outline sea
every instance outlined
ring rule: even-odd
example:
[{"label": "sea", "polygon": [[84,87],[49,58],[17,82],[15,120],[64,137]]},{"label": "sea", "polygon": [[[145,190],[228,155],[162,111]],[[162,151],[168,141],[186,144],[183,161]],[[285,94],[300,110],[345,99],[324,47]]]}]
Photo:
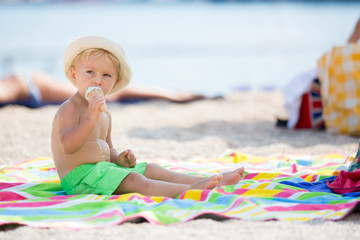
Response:
[{"label": "sea", "polygon": [[87,35],[97,35],[109,38],[123,45],[133,72],[132,84],[169,88],[176,90],[191,91],[206,94],[224,94],[230,91],[255,89],[281,89],[296,75],[316,66],[316,60],[333,46],[344,45],[360,16],[360,1],[339,2],[333,1],[228,1],[176,1],[159,0],[155,1],[85,1],[76,2],[68,1],[0,1],[0,76],[16,71],[44,71],[63,81],[67,81],[63,72],[63,54],[66,47],[73,39]]}]

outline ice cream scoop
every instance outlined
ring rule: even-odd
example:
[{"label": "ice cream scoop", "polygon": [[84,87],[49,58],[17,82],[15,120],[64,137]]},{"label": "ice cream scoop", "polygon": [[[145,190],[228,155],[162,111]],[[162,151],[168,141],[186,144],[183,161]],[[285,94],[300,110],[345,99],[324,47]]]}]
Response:
[{"label": "ice cream scoop", "polygon": [[[99,95],[103,96],[104,98],[104,94],[101,88],[99,87],[88,87],[85,93],[85,99],[89,102],[94,96]],[[100,107],[100,111],[107,113],[108,111],[107,105],[106,104],[102,104]]]}]

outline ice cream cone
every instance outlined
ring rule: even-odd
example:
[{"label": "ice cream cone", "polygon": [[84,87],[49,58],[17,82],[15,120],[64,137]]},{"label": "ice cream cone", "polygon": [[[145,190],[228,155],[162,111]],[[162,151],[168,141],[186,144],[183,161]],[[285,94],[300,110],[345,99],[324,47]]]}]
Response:
[{"label": "ice cream cone", "polygon": [[[94,96],[99,95],[103,96],[104,98],[104,94],[101,88],[99,87],[88,87],[85,94],[85,99],[89,102]],[[106,104],[102,104],[100,107],[100,111],[107,113],[108,111],[107,105]]]}]

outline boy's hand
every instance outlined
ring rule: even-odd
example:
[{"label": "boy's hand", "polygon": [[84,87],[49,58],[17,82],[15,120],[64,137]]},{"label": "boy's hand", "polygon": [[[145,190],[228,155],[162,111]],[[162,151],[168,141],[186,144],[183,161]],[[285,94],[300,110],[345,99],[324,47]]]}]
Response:
[{"label": "boy's hand", "polygon": [[117,161],[117,163],[119,166],[126,167],[132,167],[136,165],[136,158],[132,152],[131,150],[126,150],[119,154]]},{"label": "boy's hand", "polygon": [[[99,87],[88,87],[85,93],[85,98],[89,103],[94,101],[94,98],[99,98],[99,97],[103,98],[104,101],[104,94],[103,90]],[[100,110],[107,113],[108,111],[106,103],[100,105]]]},{"label": "boy's hand", "polygon": [[94,119],[96,121],[99,119],[100,113],[101,112],[100,107],[104,104],[106,104],[106,101],[104,97],[99,95],[95,95],[97,96],[92,97],[89,102],[88,111],[88,116],[90,119]]}]

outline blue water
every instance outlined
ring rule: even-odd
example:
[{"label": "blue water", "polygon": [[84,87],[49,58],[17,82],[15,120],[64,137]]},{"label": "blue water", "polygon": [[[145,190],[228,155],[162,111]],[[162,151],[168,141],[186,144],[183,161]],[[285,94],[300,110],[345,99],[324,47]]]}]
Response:
[{"label": "blue water", "polygon": [[173,2],[175,3],[69,4],[0,4],[0,75],[19,69],[33,69],[46,71],[65,81],[62,69],[62,59],[64,50],[69,42],[75,38],[85,35],[99,35],[113,39],[124,47],[133,70],[134,75],[132,83],[166,87],[176,89],[189,90],[211,94],[222,93],[238,87],[260,88],[269,87],[281,88],[296,74],[315,65],[318,57],[334,45],[341,45],[345,43],[360,15],[360,3],[273,3],[253,2],[243,3]]}]

